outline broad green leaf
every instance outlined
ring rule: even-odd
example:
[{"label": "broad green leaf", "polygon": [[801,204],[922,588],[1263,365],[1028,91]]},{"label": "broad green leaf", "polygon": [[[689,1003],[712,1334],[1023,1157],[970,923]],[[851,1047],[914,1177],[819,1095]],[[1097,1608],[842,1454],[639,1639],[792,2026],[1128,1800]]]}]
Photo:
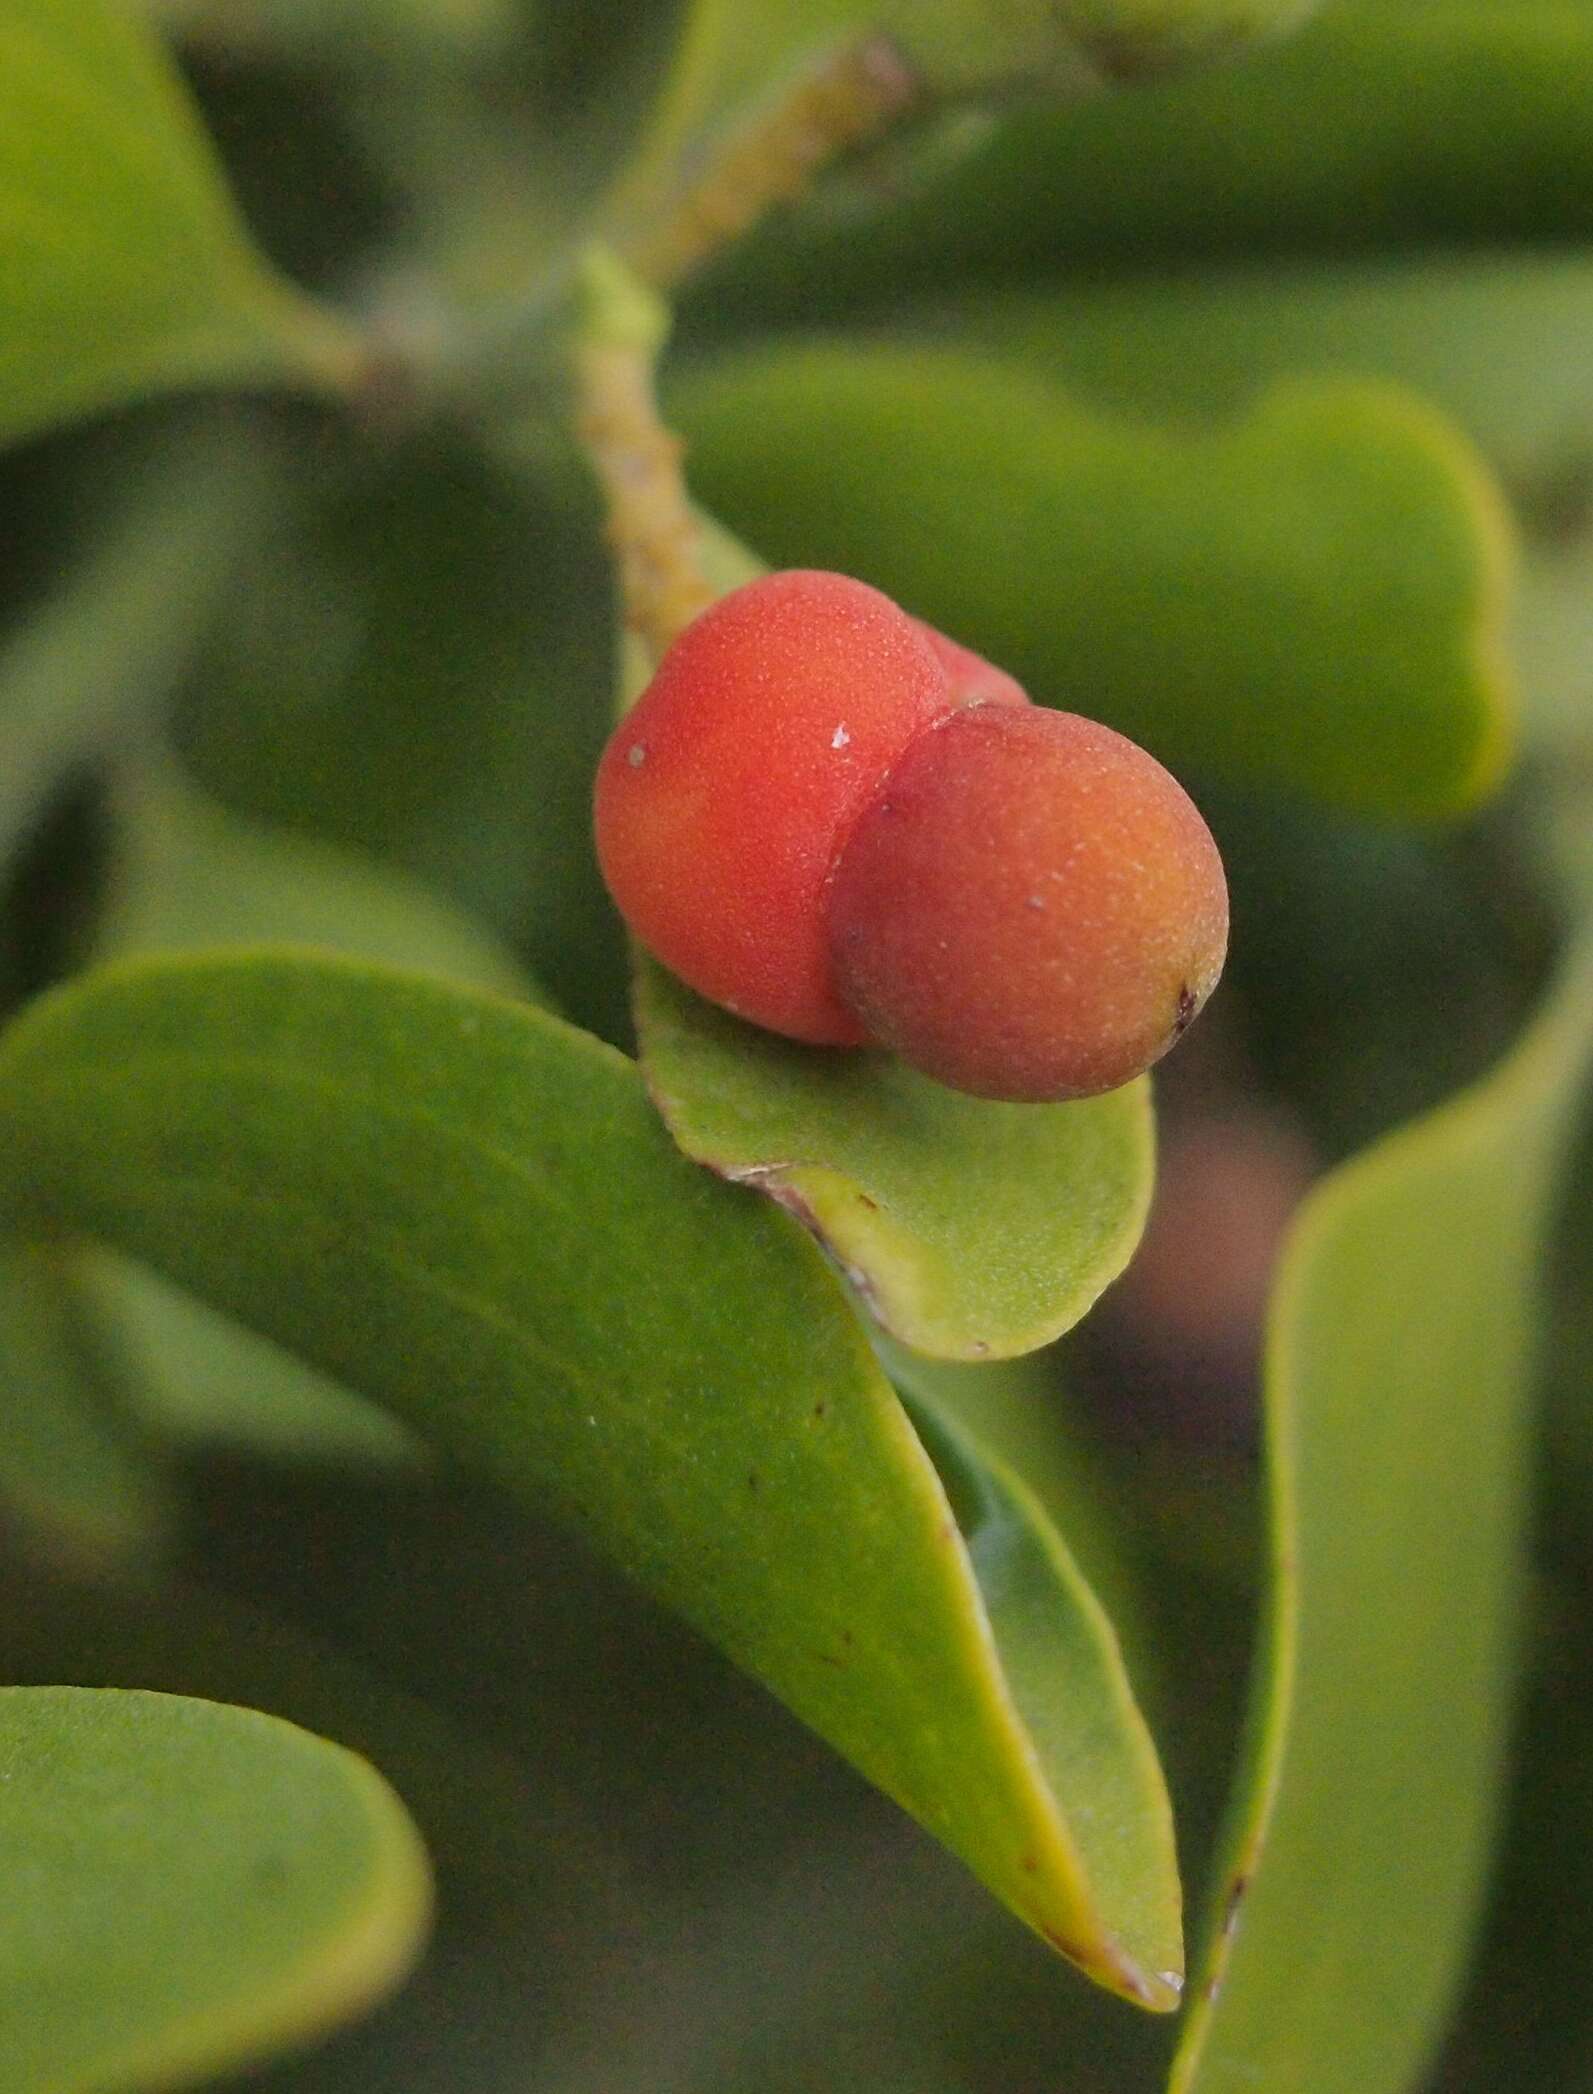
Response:
[{"label": "broad green leaf", "polygon": [[1078,1321],[1133,1254],[1148,1209],[1154,1162],[1149,1087],[1142,1081],[1100,1098],[1047,1107],[1002,1105],[948,1091],[886,1054],[816,1049],[778,1038],[704,1002],[654,963],[639,956],[637,1017],[649,1087],[676,1141],[692,1158],[777,1200],[817,1233],[885,1328],[918,1351],[949,1358],[994,1359],[1033,1350]]},{"label": "broad green leaf", "polygon": [[1132,95],[1018,113],[896,208],[779,226],[734,259],[712,295],[728,311],[801,321],[859,311],[895,312],[904,295],[933,295],[960,279],[1053,273],[1062,265],[1186,265],[1193,257],[1586,238],[1593,225],[1593,14],[1566,0],[1465,4],[1436,6],[1332,5],[1295,35],[1236,64],[1151,84]]},{"label": "broad green leaf", "polygon": [[[509,995],[532,995],[528,974],[490,933],[406,874],[345,848],[263,828],[224,810],[190,785],[174,767],[145,766],[118,781],[119,853],[111,903],[97,929],[94,955],[102,960],[143,951],[203,948],[236,942],[287,941],[410,966]],[[153,1424],[180,1438],[258,1445],[303,1458],[414,1460],[419,1449],[396,1421],[257,1335],[217,1315],[136,1265],[103,1256],[88,1260],[78,1279],[117,1336],[129,1364],[131,1396]]]},{"label": "broad green leaf", "polygon": [[1526,698],[1525,733],[1539,745],[1573,738],[1593,669],[1593,547],[1587,530],[1589,433],[1593,426],[1593,395],[1582,345],[1593,325],[1593,270],[1583,256],[1518,252],[1245,267],[962,298],[925,316],[927,324],[1018,358],[1113,411],[1205,421],[1237,412],[1267,383],[1306,370],[1391,378],[1420,390],[1457,421],[1504,480],[1520,523],[1526,554],[1517,591],[1510,648]]},{"label": "broad green leaf", "polygon": [[0,389],[0,442],[157,391],[194,385],[279,383],[336,393],[357,382],[367,355],[354,329],[281,281],[250,245],[188,97],[153,33],[117,0],[5,0],[0,9]]},{"label": "broad green leaf", "polygon": [[153,1553],[166,1541],[172,1507],[162,1466],[121,1407],[115,1366],[104,1354],[75,1273],[58,1251],[14,1248],[0,1255],[0,1524],[12,1526],[45,1557],[91,1568]]},{"label": "broad green leaf", "polygon": [[1547,1207],[1593,1049],[1593,948],[1584,944],[1542,1019],[1494,1077],[1343,1167],[1307,1203],[1286,1256],[1272,1320],[1267,1382],[1272,1603],[1255,1690],[1249,1763],[1241,1779],[1202,1977],[1171,2084],[1178,2094],[1398,2094],[1415,2084],[1449,2007],[1477,1911],[1497,1809],[1512,1688],[1522,1562],[1529,1343]]},{"label": "broad green leaf", "polygon": [[0,1956],[0,2050],[13,2094],[63,2094],[182,2087],[302,2040],[360,2012],[393,1986],[410,1964],[427,1920],[427,1863],[409,1818],[379,1775],[349,1752],[254,1711],[136,1691],[46,1687],[0,1687],[0,1865],[9,1893]]},{"label": "broad green leaf", "polygon": [[1344,805],[1412,817],[1462,808],[1495,781],[1509,750],[1509,680],[1501,650],[1509,537],[1495,488],[1461,436],[1428,407],[1392,388],[1328,382],[1275,389],[1246,420],[1217,434],[1176,433],[1096,417],[1016,364],[965,354],[819,344],[724,359],[679,386],[674,406],[692,445],[693,481],[714,510],[777,564],[833,566],[860,575],[1015,672],[1037,699],[1104,719],[1142,739],[1163,761],[1276,780]]},{"label": "broad green leaf", "polygon": [[424,980],[326,958],[249,955],[128,965],[53,995],[17,1024],[0,1054],[0,1115],[16,1226],[80,1229],[137,1256],[305,1356],[583,1531],[615,1561],[766,1684],[964,1859],[1022,1918],[1107,1984],[1153,2006],[1170,2005],[1179,1961],[1176,1888],[1163,1792],[1101,1616],[1079,1604],[1051,1622],[1055,1673],[1075,1694],[1037,1737],[1002,1663],[1003,1594],[982,1589],[942,1485],[878,1369],[837,1282],[800,1229],[680,1157],[625,1058],[544,1014]]},{"label": "broad green leaf", "polygon": [[281,496],[272,454],[248,427],[205,425],[151,455],[117,459],[108,470],[107,521],[96,544],[31,618],[12,630],[0,652],[0,863],[14,854],[67,772],[101,759],[107,749],[148,735],[230,584]]}]

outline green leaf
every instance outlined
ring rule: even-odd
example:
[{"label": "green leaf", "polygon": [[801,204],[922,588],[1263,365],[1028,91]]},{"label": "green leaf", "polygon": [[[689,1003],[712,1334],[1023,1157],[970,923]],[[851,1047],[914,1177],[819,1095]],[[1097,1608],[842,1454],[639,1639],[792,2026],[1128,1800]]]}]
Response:
[{"label": "green leaf", "polygon": [[927,325],[1020,359],[1113,412],[1210,421],[1240,411],[1265,384],[1304,370],[1393,378],[1428,395],[1478,445],[1511,494],[1526,549],[1510,643],[1525,697],[1527,737],[1542,745],[1574,737],[1593,669],[1593,545],[1588,529],[1590,384],[1582,344],[1593,324],[1593,269],[1582,255],[1514,252],[1235,267],[1045,290],[965,296],[921,316]]},{"label": "green leaf", "polygon": [[1268,1399],[1272,1604],[1253,1701],[1251,1754],[1238,1790],[1205,1965],[1172,2080],[1176,2094],[1238,2094],[1261,2086],[1301,2094],[1397,2094],[1416,2083],[1451,2003],[1480,1898],[1497,1811],[1513,1682],[1522,1561],[1529,1349],[1547,1208],[1593,1049],[1593,947],[1584,946],[1542,1019],[1495,1076],[1333,1174],[1307,1203],[1287,1251],[1271,1324]]},{"label": "green leaf", "polygon": [[5,0],[0,7],[0,237],[6,257],[0,290],[0,443],[158,391],[190,385],[280,383],[339,394],[358,382],[367,354],[353,328],[281,281],[251,246],[226,192],[220,170],[180,81],[152,32],[117,0]]},{"label": "green leaf", "polygon": [[412,1825],[385,1782],[353,1755],[260,1713],[132,1690],[0,1687],[0,1861],[10,1894],[0,1957],[0,2050],[14,2094],[63,2094],[180,2087],[300,2041],[360,2012],[392,1987],[411,1963],[430,1902],[426,1861]]},{"label": "green leaf", "polygon": [[1143,1700],[1159,1664],[1149,1629],[1137,1523],[1105,1462],[1080,1424],[1077,1400],[1067,1388],[1054,1354],[1036,1354],[975,1367],[932,1359],[882,1340],[877,1349],[905,1402],[947,1422],[981,1450],[981,1457],[1018,1476],[1105,1605]]},{"label": "green leaf", "polygon": [[162,1466],[123,1411],[118,1377],[98,1338],[76,1274],[57,1251],[13,1248],[0,1253],[0,1513],[47,1559],[91,1569],[150,1555],[167,1540],[172,1507]]},{"label": "green leaf", "polygon": [[1157,272],[1092,282],[959,290],[924,306],[924,326],[1018,360],[1110,413],[1172,421],[1220,422],[1243,412],[1267,386],[1305,373],[1393,379],[1429,398],[1461,426],[1516,493],[1530,494],[1532,481],[1569,468],[1585,451],[1593,389],[1578,345],[1593,324],[1593,265],[1583,253],[1454,253],[1214,264],[1170,278]]},{"label": "green leaf", "polygon": [[1155,1159],[1148,1084],[1139,1082],[1097,1099],[1049,1107],[1000,1105],[946,1090],[884,1053],[838,1053],[781,1039],[713,1007],[645,957],[638,956],[637,1019],[649,1087],[676,1141],[692,1158],[786,1206],[820,1237],[886,1330],[917,1350],[946,1358],[993,1359],[1033,1350],[1078,1321],[1133,1254],[1148,1210]]},{"label": "green leaf", "polygon": [[1583,240],[1593,229],[1592,14],[1563,0],[1516,0],[1506,5],[1333,5],[1296,34],[1235,64],[1149,84],[1137,93],[1018,112],[896,207],[782,224],[749,243],[714,287],[715,306],[807,324],[849,312],[896,313],[903,299],[973,278],[988,282],[1070,266],[1185,266],[1195,257]]},{"label": "green leaf", "polygon": [[[97,928],[95,958],[281,940],[419,968],[454,980],[540,1001],[525,971],[497,939],[412,877],[341,847],[262,828],[226,811],[191,786],[174,766],[146,765],[118,780],[119,854],[110,905]],[[181,1439],[251,1445],[302,1458],[413,1461],[419,1449],[397,1422],[260,1337],[215,1314],[134,1264],[101,1256],[88,1260],[78,1279],[119,1341],[133,1374],[130,1394],[152,1424]]]},{"label": "green leaf", "polygon": [[765,1683],[965,1860],[1016,1912],[1104,1982],[1150,2005],[1169,2006],[1179,1962],[1176,1889],[1165,1797],[1102,1617],[1079,1598],[1050,1621],[1052,1677],[1071,1690],[1042,1735],[1026,1728],[990,1610],[944,1492],[821,1257],[790,1220],[681,1158],[625,1059],[544,1013],[330,958],[243,956],[150,962],[110,971],[38,1003],[0,1050],[0,1111],[18,1227],[76,1227],[129,1251],[343,1379],[568,1522]]},{"label": "green leaf", "polygon": [[1302,17],[1311,0],[852,0],[692,0],[682,11],[674,62],[646,139],[628,173],[625,196],[632,201],[655,197],[692,159],[705,131],[766,100],[810,58],[866,38],[888,38],[925,93],[938,100],[995,97],[1019,85],[1077,91],[1080,83],[1178,68],[1217,52],[1227,54]]},{"label": "green leaf", "polygon": [[1097,418],[1017,365],[959,353],[818,344],[728,358],[679,386],[674,405],[691,441],[694,484],[715,510],[778,565],[825,565],[858,574],[1013,671],[1038,699],[1110,721],[1171,763],[1277,780],[1346,806],[1406,816],[1438,816],[1465,806],[1496,780],[1509,750],[1509,682],[1500,646],[1509,545],[1502,506],[1486,472],[1457,433],[1422,402],[1390,388],[1328,382],[1277,389],[1231,431],[1185,435]]}]

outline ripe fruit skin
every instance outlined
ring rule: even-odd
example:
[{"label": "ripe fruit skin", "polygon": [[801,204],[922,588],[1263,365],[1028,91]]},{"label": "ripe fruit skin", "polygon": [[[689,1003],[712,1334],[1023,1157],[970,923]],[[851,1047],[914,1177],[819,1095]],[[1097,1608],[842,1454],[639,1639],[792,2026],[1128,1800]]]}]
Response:
[{"label": "ripe fruit skin", "polygon": [[1041,1102],[1117,1088],[1160,1057],[1189,1023],[1216,983],[1226,949],[1229,908],[1220,856],[1203,820],[1177,782],[1140,747],[1097,723],[1036,707],[989,703],[965,706],[913,741],[844,843],[827,896],[828,930],[839,992],[871,1036],[938,1081],[978,1096]]},{"label": "ripe fruit skin", "polygon": [[955,705],[943,667],[921,628],[885,595],[844,575],[798,570],[765,576],[719,600],[682,633],[603,754],[596,783],[595,824],[599,859],[610,892],[633,933],[655,956],[704,996],[766,1028],[809,1042],[857,1046],[867,1034],[834,992],[821,900],[843,839],[910,742]]}]

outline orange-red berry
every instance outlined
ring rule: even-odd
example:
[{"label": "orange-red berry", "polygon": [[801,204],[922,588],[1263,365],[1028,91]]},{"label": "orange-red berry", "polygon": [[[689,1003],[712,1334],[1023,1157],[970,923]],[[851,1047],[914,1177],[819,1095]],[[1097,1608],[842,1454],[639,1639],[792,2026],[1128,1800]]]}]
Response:
[{"label": "orange-red berry", "polygon": [[1016,1100],[1063,1099],[1119,1086],[1155,1060],[1189,1023],[1217,980],[1227,943],[1227,892],[1215,842],[1182,788],[1141,748],[1096,723],[1032,706],[1015,679],[843,575],[798,571],[770,575],[724,597],[682,634],[603,754],[596,789],[596,840],[606,881],[631,930],[650,951],[706,997],[769,1029],[816,1044],[888,1046],[933,1078],[979,1095]]},{"label": "orange-red berry", "polygon": [[655,956],[704,996],[769,1029],[815,1043],[861,1044],[867,1035],[834,994],[821,899],[843,838],[911,740],[949,709],[946,675],[919,626],[883,594],[845,575],[792,570],[763,577],[714,603],[668,649],[652,682],[613,736],[599,766],[595,803],[597,854],[611,893],[632,932]]},{"label": "orange-red berry", "polygon": [[1228,910],[1221,860],[1205,823],[1177,782],[1137,745],[1096,722],[1032,706],[976,705],[957,711],[913,742],[844,843],[827,897],[828,930],[839,992],[873,1038],[951,1087],[993,1098],[1041,1102],[1117,1088],[1155,1061],[1185,1029],[1215,985],[1226,949]]}]

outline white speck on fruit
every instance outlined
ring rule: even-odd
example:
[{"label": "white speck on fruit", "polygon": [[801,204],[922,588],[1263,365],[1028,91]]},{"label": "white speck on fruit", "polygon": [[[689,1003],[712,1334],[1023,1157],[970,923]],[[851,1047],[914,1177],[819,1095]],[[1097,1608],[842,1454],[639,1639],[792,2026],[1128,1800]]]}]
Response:
[{"label": "white speck on fruit", "polygon": [[639,768],[644,764],[646,757],[645,744],[638,742],[631,745],[627,753],[627,761],[632,768]]},{"label": "white speck on fruit", "polygon": [[851,739],[843,723],[837,725],[830,745],[833,750],[840,750],[848,746]]}]

